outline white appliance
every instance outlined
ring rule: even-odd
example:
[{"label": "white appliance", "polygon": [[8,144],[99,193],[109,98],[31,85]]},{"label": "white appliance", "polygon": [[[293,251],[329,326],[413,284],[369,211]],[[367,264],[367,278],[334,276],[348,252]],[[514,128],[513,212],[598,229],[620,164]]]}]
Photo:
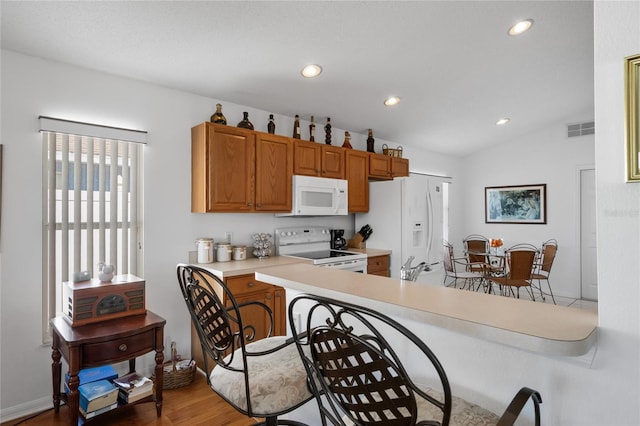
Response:
[{"label": "white appliance", "polygon": [[352,252],[345,250],[335,250],[330,248],[332,236],[329,228],[308,226],[299,226],[276,229],[274,233],[275,239],[276,255],[295,257],[310,260],[314,265],[346,270],[366,274],[367,268],[367,255],[360,253]]},{"label": "white appliance", "polygon": [[432,284],[441,284],[442,278],[443,243],[445,222],[444,212],[445,204],[443,195],[445,185],[451,182],[449,178],[416,173],[410,173],[409,177],[395,179],[391,181],[370,182],[369,205],[369,213],[356,214],[356,230],[369,223],[373,231],[366,243],[369,248],[391,249],[390,262],[391,277],[400,279],[400,269],[410,256],[414,256],[412,267],[425,261],[429,268],[420,274],[417,281]]},{"label": "white appliance", "polygon": [[292,211],[289,213],[279,213],[275,216],[323,216],[348,215],[348,190],[347,181],[342,179],[335,179],[297,175],[292,176]]}]

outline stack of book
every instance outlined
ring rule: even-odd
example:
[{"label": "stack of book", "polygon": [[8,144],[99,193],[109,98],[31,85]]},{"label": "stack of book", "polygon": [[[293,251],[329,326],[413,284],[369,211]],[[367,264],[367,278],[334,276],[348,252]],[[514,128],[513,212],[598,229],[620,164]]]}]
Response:
[{"label": "stack of book", "polygon": [[[110,365],[91,368],[83,369],[78,372],[79,385],[78,389],[80,402],[79,404],[80,412],[85,419],[89,419],[97,415],[108,411],[117,407],[117,388],[110,382],[118,376],[114,368]],[[68,384],[70,377],[67,372],[65,379],[65,392],[69,393],[69,388]]]},{"label": "stack of book", "polygon": [[98,380],[81,385],[78,389],[80,398],[79,405],[81,414],[87,419],[111,410],[118,406],[118,389],[113,383],[108,380]]},{"label": "stack of book", "polygon": [[118,397],[123,404],[132,403],[153,394],[153,381],[150,379],[135,372],[133,372],[113,380],[113,384],[118,388]]}]

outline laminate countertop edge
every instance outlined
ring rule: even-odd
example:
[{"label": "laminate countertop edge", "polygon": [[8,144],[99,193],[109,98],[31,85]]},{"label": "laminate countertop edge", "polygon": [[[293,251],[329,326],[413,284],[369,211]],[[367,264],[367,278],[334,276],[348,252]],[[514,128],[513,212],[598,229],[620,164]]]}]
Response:
[{"label": "laminate countertop edge", "polygon": [[312,265],[298,263],[255,270],[257,280],[294,290],[347,301],[351,303],[363,305],[387,314],[429,324],[478,338],[545,355],[576,357],[586,354],[596,343],[598,318],[597,313],[593,311],[541,303],[433,285],[412,282],[327,268],[319,268]]}]

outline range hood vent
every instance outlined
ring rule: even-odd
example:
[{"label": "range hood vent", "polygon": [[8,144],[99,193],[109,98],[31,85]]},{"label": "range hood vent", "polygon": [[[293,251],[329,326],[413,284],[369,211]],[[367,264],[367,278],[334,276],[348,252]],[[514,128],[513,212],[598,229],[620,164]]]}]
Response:
[{"label": "range hood vent", "polygon": [[574,137],[588,135],[595,133],[595,121],[588,121],[588,122],[569,124],[567,127],[567,137]]}]

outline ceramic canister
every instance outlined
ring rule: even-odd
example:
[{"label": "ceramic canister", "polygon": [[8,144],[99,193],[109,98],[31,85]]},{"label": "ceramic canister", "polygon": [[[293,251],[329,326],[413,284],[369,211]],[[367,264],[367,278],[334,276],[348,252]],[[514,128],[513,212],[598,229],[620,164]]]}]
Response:
[{"label": "ceramic canister", "polygon": [[245,260],[246,258],[246,246],[242,245],[237,245],[232,247],[233,253],[233,260]]},{"label": "ceramic canister", "polygon": [[213,238],[196,238],[197,258],[197,263],[213,263]]},{"label": "ceramic canister", "polygon": [[216,253],[217,261],[219,262],[223,262],[230,261],[232,258],[232,248],[231,244],[227,243],[217,243],[216,246]]}]

